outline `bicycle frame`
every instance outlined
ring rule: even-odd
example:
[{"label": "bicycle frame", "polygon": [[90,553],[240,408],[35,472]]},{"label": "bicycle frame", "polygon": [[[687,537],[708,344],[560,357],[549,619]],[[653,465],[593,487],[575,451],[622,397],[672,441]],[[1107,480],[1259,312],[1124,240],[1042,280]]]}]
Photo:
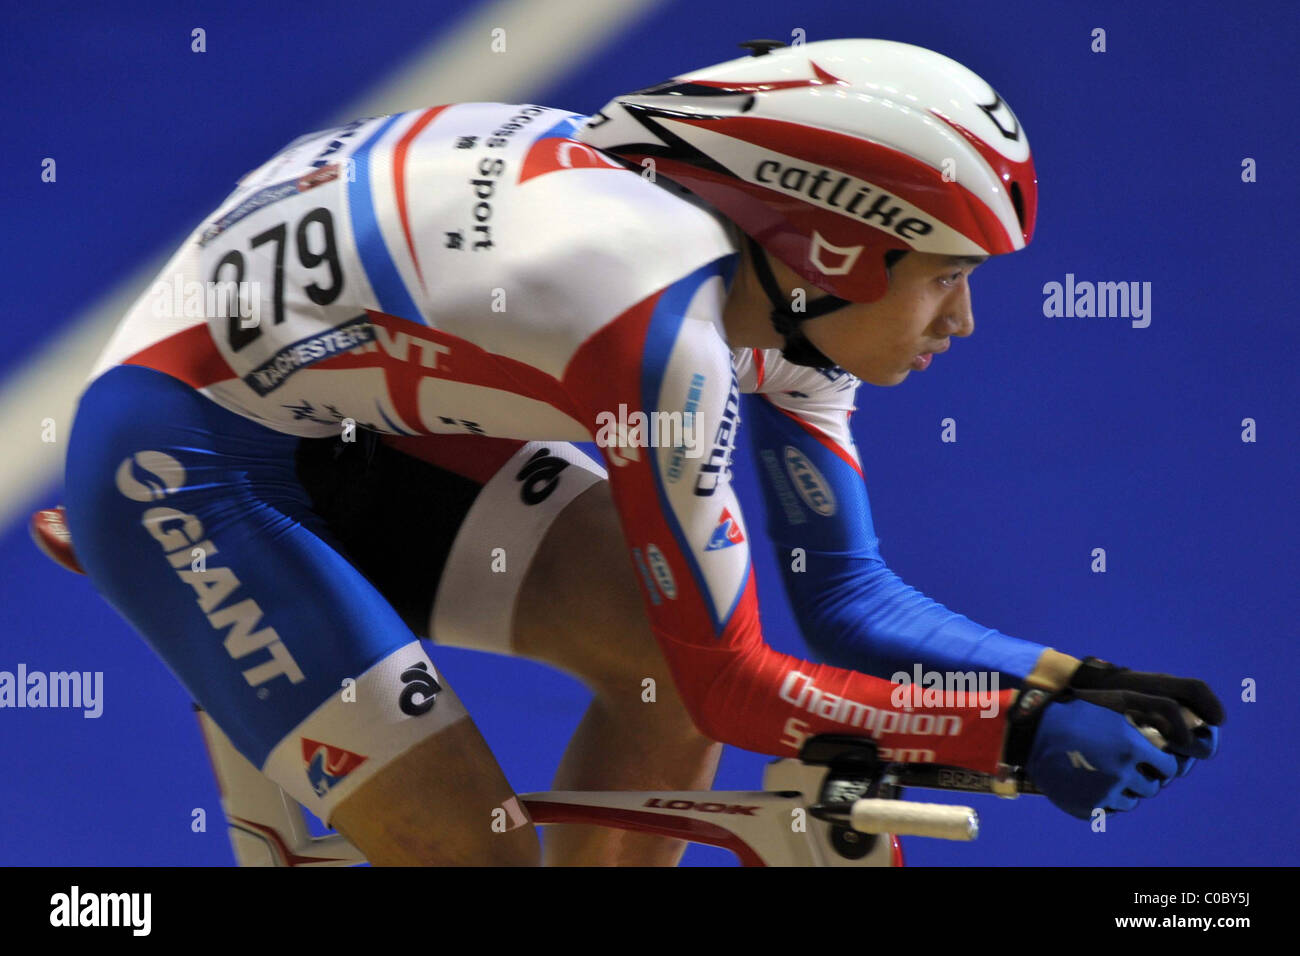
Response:
[{"label": "bicycle frame", "polygon": [[[984,775],[952,768],[885,767],[861,756],[864,747],[874,757],[874,747],[859,738],[821,737],[808,742],[799,759],[775,760],[766,767],[763,791],[564,791],[521,794],[520,799],[536,825],[580,823],[672,837],[731,850],[744,866],[903,866],[903,854],[896,833],[882,829],[886,823],[898,823],[903,832],[953,839],[975,839],[979,821],[972,808],[899,801],[900,784],[1014,795],[1016,783],[1000,784]],[[209,715],[196,705],[200,728],[218,784],[238,866],[350,866],[366,862],[364,855],[341,835],[312,836],[302,807],[239,753]]]}]

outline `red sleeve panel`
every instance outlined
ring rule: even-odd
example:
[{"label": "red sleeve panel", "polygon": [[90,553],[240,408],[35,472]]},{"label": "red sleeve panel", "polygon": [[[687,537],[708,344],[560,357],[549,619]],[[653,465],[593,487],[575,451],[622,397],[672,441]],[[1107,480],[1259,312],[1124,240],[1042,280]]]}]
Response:
[{"label": "red sleeve panel", "polygon": [[715,739],[758,752],[790,757],[806,736],[822,733],[860,734],[876,739],[885,759],[952,764],[992,772],[999,758],[1010,690],[995,697],[997,707],[929,706],[906,709],[891,702],[894,684],[856,672],[803,661],[770,649],[762,638],[748,532],[730,480],[730,460],[738,426],[739,391],[718,318],[725,293],[720,261],[676,282],[628,310],[582,344],[566,369],[563,383],[606,458],[612,491],[653,628],[679,690],[699,730]]}]

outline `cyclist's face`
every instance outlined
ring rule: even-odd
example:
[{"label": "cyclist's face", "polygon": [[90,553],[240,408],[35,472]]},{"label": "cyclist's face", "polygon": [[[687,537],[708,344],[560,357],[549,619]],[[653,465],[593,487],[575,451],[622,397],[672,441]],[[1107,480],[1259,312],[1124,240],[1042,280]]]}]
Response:
[{"label": "cyclist's face", "polygon": [[828,315],[807,321],[802,327],[808,339],[832,361],[864,381],[883,387],[901,383],[911,371],[922,370],[916,359],[924,353],[946,351],[952,336],[969,336],[974,330],[968,275],[979,265],[947,256],[913,251],[902,257],[891,270],[888,293],[871,303],[854,303]]}]

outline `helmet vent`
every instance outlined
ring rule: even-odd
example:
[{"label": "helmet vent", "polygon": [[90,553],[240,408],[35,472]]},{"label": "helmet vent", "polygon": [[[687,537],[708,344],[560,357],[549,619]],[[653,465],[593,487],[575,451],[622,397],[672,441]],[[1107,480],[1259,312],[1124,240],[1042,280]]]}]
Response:
[{"label": "helmet vent", "polygon": [[1018,182],[1012,182],[1010,189],[1010,193],[1013,206],[1022,229],[1026,227],[1026,219],[1022,192]]},{"label": "helmet vent", "polygon": [[782,48],[788,45],[782,41],[762,39],[742,42],[738,44],[741,48],[748,49],[752,56],[762,56],[768,54],[772,49]]}]

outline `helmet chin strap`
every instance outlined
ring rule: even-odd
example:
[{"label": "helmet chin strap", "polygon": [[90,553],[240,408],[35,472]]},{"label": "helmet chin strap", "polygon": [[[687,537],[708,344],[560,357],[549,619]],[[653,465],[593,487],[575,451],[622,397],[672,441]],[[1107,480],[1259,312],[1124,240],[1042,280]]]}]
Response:
[{"label": "helmet chin strap", "polygon": [[782,354],[786,360],[801,366],[823,369],[835,368],[836,364],[813,345],[800,329],[803,322],[829,313],[851,304],[847,301],[831,295],[823,296],[807,304],[806,310],[800,313],[794,312],[776,282],[764,250],[752,237],[746,237],[756,274],[772,308],[770,319],[774,328],[784,339]]}]

